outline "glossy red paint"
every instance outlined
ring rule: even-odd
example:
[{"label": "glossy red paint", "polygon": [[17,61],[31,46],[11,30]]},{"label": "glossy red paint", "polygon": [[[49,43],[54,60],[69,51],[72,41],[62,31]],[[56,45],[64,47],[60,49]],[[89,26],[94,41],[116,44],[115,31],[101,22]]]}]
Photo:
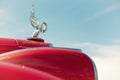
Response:
[{"label": "glossy red paint", "polygon": [[83,53],[79,51],[66,49],[56,48],[30,48],[28,49],[24,49],[11,52],[2,54],[0,56],[0,61],[1,61],[17,64],[27,66],[35,69],[39,71],[42,71],[55,76],[61,79],[66,80],[95,80],[94,68],[92,60],[87,56]]},{"label": "glossy red paint", "polygon": [[2,53],[10,51],[20,49],[28,48],[32,47],[30,48],[35,47],[49,47],[50,45],[50,43],[41,42],[32,40],[26,40],[14,39],[4,38],[0,38],[0,53]]},{"label": "glossy red paint", "polygon": [[60,79],[54,76],[44,72],[40,71],[38,71],[34,69],[19,65],[12,64],[4,62],[0,62],[0,80],[63,80],[61,79]]}]

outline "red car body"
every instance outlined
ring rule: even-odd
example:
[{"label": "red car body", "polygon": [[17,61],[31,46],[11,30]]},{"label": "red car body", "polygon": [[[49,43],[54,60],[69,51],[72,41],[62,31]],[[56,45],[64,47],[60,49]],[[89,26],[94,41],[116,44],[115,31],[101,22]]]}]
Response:
[{"label": "red car body", "polygon": [[76,49],[63,48],[59,48],[51,47],[53,46],[49,43],[47,43],[42,40],[36,39],[22,40],[16,39],[0,38],[0,80],[97,80],[97,74],[95,65],[93,61],[85,54],[81,51]]}]

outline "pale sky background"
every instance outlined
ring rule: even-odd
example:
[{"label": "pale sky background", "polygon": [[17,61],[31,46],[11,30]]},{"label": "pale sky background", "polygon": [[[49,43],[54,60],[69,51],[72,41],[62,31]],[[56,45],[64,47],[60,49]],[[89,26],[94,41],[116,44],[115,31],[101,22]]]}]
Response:
[{"label": "pale sky background", "polygon": [[36,9],[36,16],[42,21],[46,21],[48,25],[48,30],[46,33],[39,36],[40,37],[44,38],[46,42],[51,42],[54,46],[59,47],[67,47],[76,48],[80,49],[92,58],[95,62],[98,70],[98,74],[99,80],[120,80],[120,0],[62,0],[64,1],[58,0],[0,0],[0,37],[6,37],[13,38],[26,39],[26,38],[31,36],[33,29],[29,21],[30,11],[32,4],[34,4]]}]

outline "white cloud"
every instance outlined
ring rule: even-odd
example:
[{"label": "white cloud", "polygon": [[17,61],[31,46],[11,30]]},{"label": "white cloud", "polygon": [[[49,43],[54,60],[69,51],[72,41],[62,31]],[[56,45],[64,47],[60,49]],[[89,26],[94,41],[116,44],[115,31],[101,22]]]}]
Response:
[{"label": "white cloud", "polygon": [[[120,72],[120,45],[105,45],[101,44],[89,43],[77,43],[79,44],[74,44],[68,45],[74,48],[78,48],[83,49],[82,51],[86,53],[91,57],[92,57],[92,58],[95,62],[98,70],[98,74],[99,80],[119,80],[120,78],[119,74]],[[90,55],[90,53],[95,53],[92,55]]]},{"label": "white cloud", "polygon": [[108,6],[100,11],[96,12],[94,15],[94,17],[97,17],[102,15],[107,14],[113,11],[118,10],[120,9],[120,2],[119,4],[117,3],[118,4],[113,4],[109,6]]},{"label": "white cloud", "polygon": [[109,6],[105,7],[98,11],[97,11],[92,15],[84,20],[82,23],[83,24],[87,22],[91,21],[97,18],[98,17],[103,16],[101,15],[105,15],[111,12],[118,10],[120,10],[120,3],[115,3],[117,4],[113,4]]},{"label": "white cloud", "polygon": [[93,57],[93,59],[95,62],[97,67],[99,80],[119,80],[120,78],[119,74],[120,70],[120,63],[119,65],[120,60],[117,56],[117,58],[111,58],[113,57],[109,58],[105,57],[103,58]]},{"label": "white cloud", "polygon": [[0,9],[0,18],[4,15],[4,11]]},{"label": "white cloud", "polygon": [[113,43],[118,44],[120,44],[120,40],[114,40]]},{"label": "white cloud", "polygon": [[[5,6],[6,7],[2,6],[1,8],[0,6],[0,27],[1,29],[0,34],[1,32],[0,36],[3,37],[9,37],[7,38],[12,37],[12,38],[18,36],[19,36],[20,32],[22,35],[23,31],[26,32],[25,29],[26,31],[26,25],[23,30],[22,28],[20,29],[18,28],[18,30],[14,30],[14,29],[16,29],[15,25],[14,27],[14,22],[15,22],[14,19],[16,15],[17,14],[13,14],[13,10],[12,9]],[[17,27],[21,27],[21,26],[22,25],[18,25]],[[13,30],[15,31],[13,33]],[[15,24],[16,24],[17,23],[15,23]],[[24,36],[24,35],[23,34],[23,36]]]},{"label": "white cloud", "polygon": [[1,7],[0,10],[0,26],[2,26],[6,24],[8,20],[10,20],[11,15],[10,17],[10,11],[7,11],[9,10]]},{"label": "white cloud", "polygon": [[6,16],[5,14],[6,14],[4,10],[2,9],[0,9],[0,23],[3,22],[3,21]]}]

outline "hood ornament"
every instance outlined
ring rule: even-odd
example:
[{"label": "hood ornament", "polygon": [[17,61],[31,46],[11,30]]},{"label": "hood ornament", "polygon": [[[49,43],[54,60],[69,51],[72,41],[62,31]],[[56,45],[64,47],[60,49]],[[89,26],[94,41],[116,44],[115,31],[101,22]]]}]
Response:
[{"label": "hood ornament", "polygon": [[46,32],[47,28],[47,23],[43,21],[42,23],[38,18],[35,17],[35,9],[33,4],[32,7],[30,14],[30,20],[31,24],[35,30],[32,35],[32,38],[38,38],[38,36],[41,32],[42,33]]}]

